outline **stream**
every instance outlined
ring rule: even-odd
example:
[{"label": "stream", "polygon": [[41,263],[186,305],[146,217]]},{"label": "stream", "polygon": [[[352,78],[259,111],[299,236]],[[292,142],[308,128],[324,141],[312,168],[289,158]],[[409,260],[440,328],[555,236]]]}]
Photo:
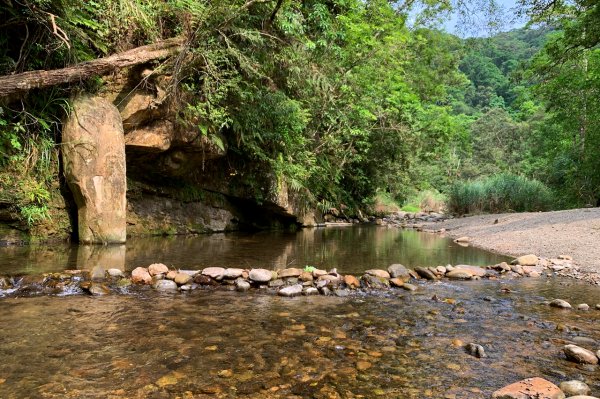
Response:
[{"label": "stream", "polygon": [[[284,298],[256,290],[245,293],[223,290],[198,290],[182,293],[160,293],[150,289],[97,297],[81,295],[17,297],[0,298],[0,398],[419,398],[484,398],[505,385],[527,377],[541,376],[555,383],[575,379],[584,380],[597,396],[600,392],[597,366],[581,365],[565,360],[561,347],[583,336],[597,341],[589,349],[600,350],[600,311],[593,308],[600,300],[599,288],[572,280],[542,277],[501,280],[417,282],[418,291],[410,292],[398,289],[367,293],[361,292],[345,297],[323,296]],[[459,245],[433,234],[379,227],[305,229],[297,233],[218,234],[209,236],[133,239],[126,246],[92,247],[67,245],[0,248],[0,275],[23,275],[74,269],[119,268],[127,270],[157,262],[184,269],[196,269],[211,266],[278,269],[310,265],[354,274],[400,262],[408,267],[453,264],[487,265],[507,261],[506,257]],[[591,311],[554,309],[542,302],[561,297],[573,304],[589,303]],[[472,342],[484,346],[487,356],[481,359],[467,354],[463,345]]]}]

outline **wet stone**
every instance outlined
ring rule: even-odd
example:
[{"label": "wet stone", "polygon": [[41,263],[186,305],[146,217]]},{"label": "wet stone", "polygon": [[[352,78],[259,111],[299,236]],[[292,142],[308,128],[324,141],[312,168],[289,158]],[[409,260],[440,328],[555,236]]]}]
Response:
[{"label": "wet stone", "polygon": [[303,294],[309,296],[314,295],[318,295],[319,293],[318,289],[314,287],[307,287],[303,292]]},{"label": "wet stone", "polygon": [[378,269],[370,269],[365,271],[365,273],[369,275],[381,278],[389,279],[390,278],[390,274],[386,271]]},{"label": "wet stone", "polygon": [[153,288],[159,291],[172,291],[177,290],[178,286],[176,282],[171,280],[165,279],[164,279],[156,281],[153,285]]},{"label": "wet stone", "polygon": [[271,271],[264,269],[259,269],[252,269],[249,274],[249,278],[254,281],[257,282],[261,283],[265,283],[269,281],[273,278],[273,275]]},{"label": "wet stone", "polygon": [[581,395],[588,395],[591,391],[588,385],[581,381],[575,380],[565,381],[560,384],[560,388],[564,393],[564,394],[568,396]]},{"label": "wet stone", "polygon": [[278,277],[280,278],[299,277],[303,272],[303,270],[296,268],[289,268],[278,271]]},{"label": "wet stone", "polygon": [[572,337],[570,340],[574,342],[575,344],[593,347],[597,344],[596,340],[592,338],[580,336],[575,336],[577,337]]},{"label": "wet stone", "polygon": [[283,288],[282,289],[278,291],[278,295],[286,297],[290,297],[299,295],[301,294],[303,289],[302,285],[298,284]]},{"label": "wet stone", "polygon": [[400,264],[393,264],[388,267],[388,272],[392,278],[398,278],[404,281],[404,282],[409,281],[411,277],[409,271],[404,265]]},{"label": "wet stone", "polygon": [[344,278],[344,282],[349,288],[354,289],[359,288],[360,286],[360,282],[355,276],[349,275],[345,275]]},{"label": "wet stone", "polygon": [[208,276],[200,274],[198,274],[193,278],[194,283],[201,285],[216,285],[219,283],[214,280]]},{"label": "wet stone", "polygon": [[561,299],[555,299],[550,302],[550,306],[553,307],[564,309],[569,309],[573,307],[566,301]]},{"label": "wet stone", "polygon": [[223,273],[223,278],[228,279],[236,279],[242,276],[244,270],[240,268],[226,268]]},{"label": "wet stone", "polygon": [[421,267],[417,267],[413,270],[421,277],[430,280],[435,280],[438,278],[437,277],[432,271],[427,268]]},{"label": "wet stone", "polygon": [[174,279],[178,272],[173,270],[166,272],[165,278],[172,280],[174,280]]},{"label": "wet stone", "polygon": [[415,285],[407,283],[404,283],[401,288],[408,291],[416,291],[418,287]]},{"label": "wet stone", "polygon": [[482,345],[477,344],[473,343],[468,343],[465,348],[467,352],[467,353],[478,358],[483,358],[487,356],[484,349]]},{"label": "wet stone", "polygon": [[285,282],[281,279],[277,279],[268,282],[268,286],[272,288],[276,288],[281,287],[285,285]]},{"label": "wet stone", "polygon": [[138,267],[133,270],[131,275],[131,279],[133,283],[144,284],[149,284],[152,282],[152,278],[149,273],[145,268],[141,267]]},{"label": "wet stone", "polygon": [[334,295],[340,297],[347,297],[350,293],[351,292],[347,289],[334,289]]},{"label": "wet stone", "polygon": [[299,280],[306,282],[310,282],[314,280],[312,273],[303,271],[300,275],[299,278]]},{"label": "wet stone", "polygon": [[580,347],[576,345],[569,344],[563,347],[563,351],[567,359],[578,363],[595,365],[598,364],[598,357],[592,352],[586,349]]},{"label": "wet stone", "polygon": [[389,280],[391,285],[391,286],[396,287],[401,287],[404,285],[404,281],[402,279],[398,278],[393,278]]},{"label": "wet stone", "polygon": [[365,274],[362,278],[362,279],[369,288],[382,289],[388,288],[390,284],[388,279],[382,278],[367,274]]},{"label": "wet stone", "polygon": [[225,269],[221,267],[209,267],[202,270],[202,275],[208,276],[216,280],[220,280],[224,278]]},{"label": "wet stone", "polygon": [[250,283],[242,279],[237,279],[235,283],[236,289],[237,291],[244,292],[249,290],[250,288]]},{"label": "wet stone", "polygon": [[97,296],[107,295],[111,293],[110,289],[103,284],[102,284],[95,282],[87,282],[87,284],[82,283],[80,286],[83,290],[92,295]]},{"label": "wet stone", "polygon": [[590,308],[588,304],[583,303],[578,305],[577,306],[577,310],[584,311],[588,311]]},{"label": "wet stone", "polygon": [[174,282],[178,285],[182,285],[190,283],[193,279],[189,274],[183,273],[177,273],[177,274],[174,279]]},{"label": "wet stone", "polygon": [[565,397],[559,387],[544,379],[537,377],[529,378],[509,385],[492,393],[492,399],[564,399]]},{"label": "wet stone", "polygon": [[446,273],[446,277],[451,278],[449,279],[465,280],[470,279],[474,276],[473,275],[470,271],[463,269],[455,268],[455,269],[451,271]]},{"label": "wet stone", "polygon": [[119,269],[113,268],[111,268],[107,270],[106,273],[109,277],[115,277],[115,278],[124,276],[123,272]]}]

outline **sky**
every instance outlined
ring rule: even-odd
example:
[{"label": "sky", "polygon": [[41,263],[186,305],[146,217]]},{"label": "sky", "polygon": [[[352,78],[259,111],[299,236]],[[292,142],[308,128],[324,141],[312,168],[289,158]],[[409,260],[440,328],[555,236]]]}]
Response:
[{"label": "sky", "polygon": [[476,37],[488,36],[492,34],[518,28],[523,27],[527,21],[522,19],[518,19],[516,15],[516,8],[517,0],[495,0],[502,8],[502,13],[501,17],[502,23],[495,29],[490,29],[486,26],[486,20],[482,15],[472,14],[472,21],[466,26],[462,24],[457,13],[455,13],[446,21],[442,24],[442,28],[448,32],[463,37]]}]

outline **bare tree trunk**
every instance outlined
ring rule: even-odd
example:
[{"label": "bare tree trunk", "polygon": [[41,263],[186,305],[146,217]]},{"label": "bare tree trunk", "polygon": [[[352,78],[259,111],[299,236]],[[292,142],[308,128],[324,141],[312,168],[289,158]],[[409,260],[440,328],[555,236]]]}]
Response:
[{"label": "bare tree trunk", "polygon": [[83,81],[91,77],[105,75],[117,69],[144,63],[152,60],[165,58],[179,51],[184,43],[184,38],[173,38],[152,44],[135,48],[127,51],[103,58],[81,63],[73,66],[54,70],[44,70],[32,71],[0,77],[0,99],[11,95],[24,93],[32,89],[49,87],[56,85]]}]

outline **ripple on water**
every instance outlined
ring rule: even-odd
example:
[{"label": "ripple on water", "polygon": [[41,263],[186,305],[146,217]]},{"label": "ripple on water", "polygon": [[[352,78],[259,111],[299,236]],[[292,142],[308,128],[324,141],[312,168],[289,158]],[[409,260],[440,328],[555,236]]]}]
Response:
[{"label": "ripple on water", "polygon": [[[500,291],[504,285],[494,282],[428,284],[415,294],[396,290],[380,296],[281,298],[258,293],[200,292],[183,295],[163,295],[147,292],[135,296],[10,298],[0,301],[0,382],[0,398],[40,397],[171,397],[189,392],[197,397],[285,398],[289,397],[342,398],[362,397],[405,398],[443,397],[480,398],[513,381],[532,376],[542,376],[554,382],[584,377],[594,390],[600,389],[594,371],[566,361],[561,351],[563,344],[577,335],[600,339],[599,312],[559,311],[539,303],[559,292],[567,299],[594,292],[580,285],[563,286],[559,280],[550,284],[520,280],[508,283],[512,292],[508,294]],[[468,354],[459,342],[482,344],[488,357],[479,359]],[[559,323],[570,327],[556,330]]]}]

